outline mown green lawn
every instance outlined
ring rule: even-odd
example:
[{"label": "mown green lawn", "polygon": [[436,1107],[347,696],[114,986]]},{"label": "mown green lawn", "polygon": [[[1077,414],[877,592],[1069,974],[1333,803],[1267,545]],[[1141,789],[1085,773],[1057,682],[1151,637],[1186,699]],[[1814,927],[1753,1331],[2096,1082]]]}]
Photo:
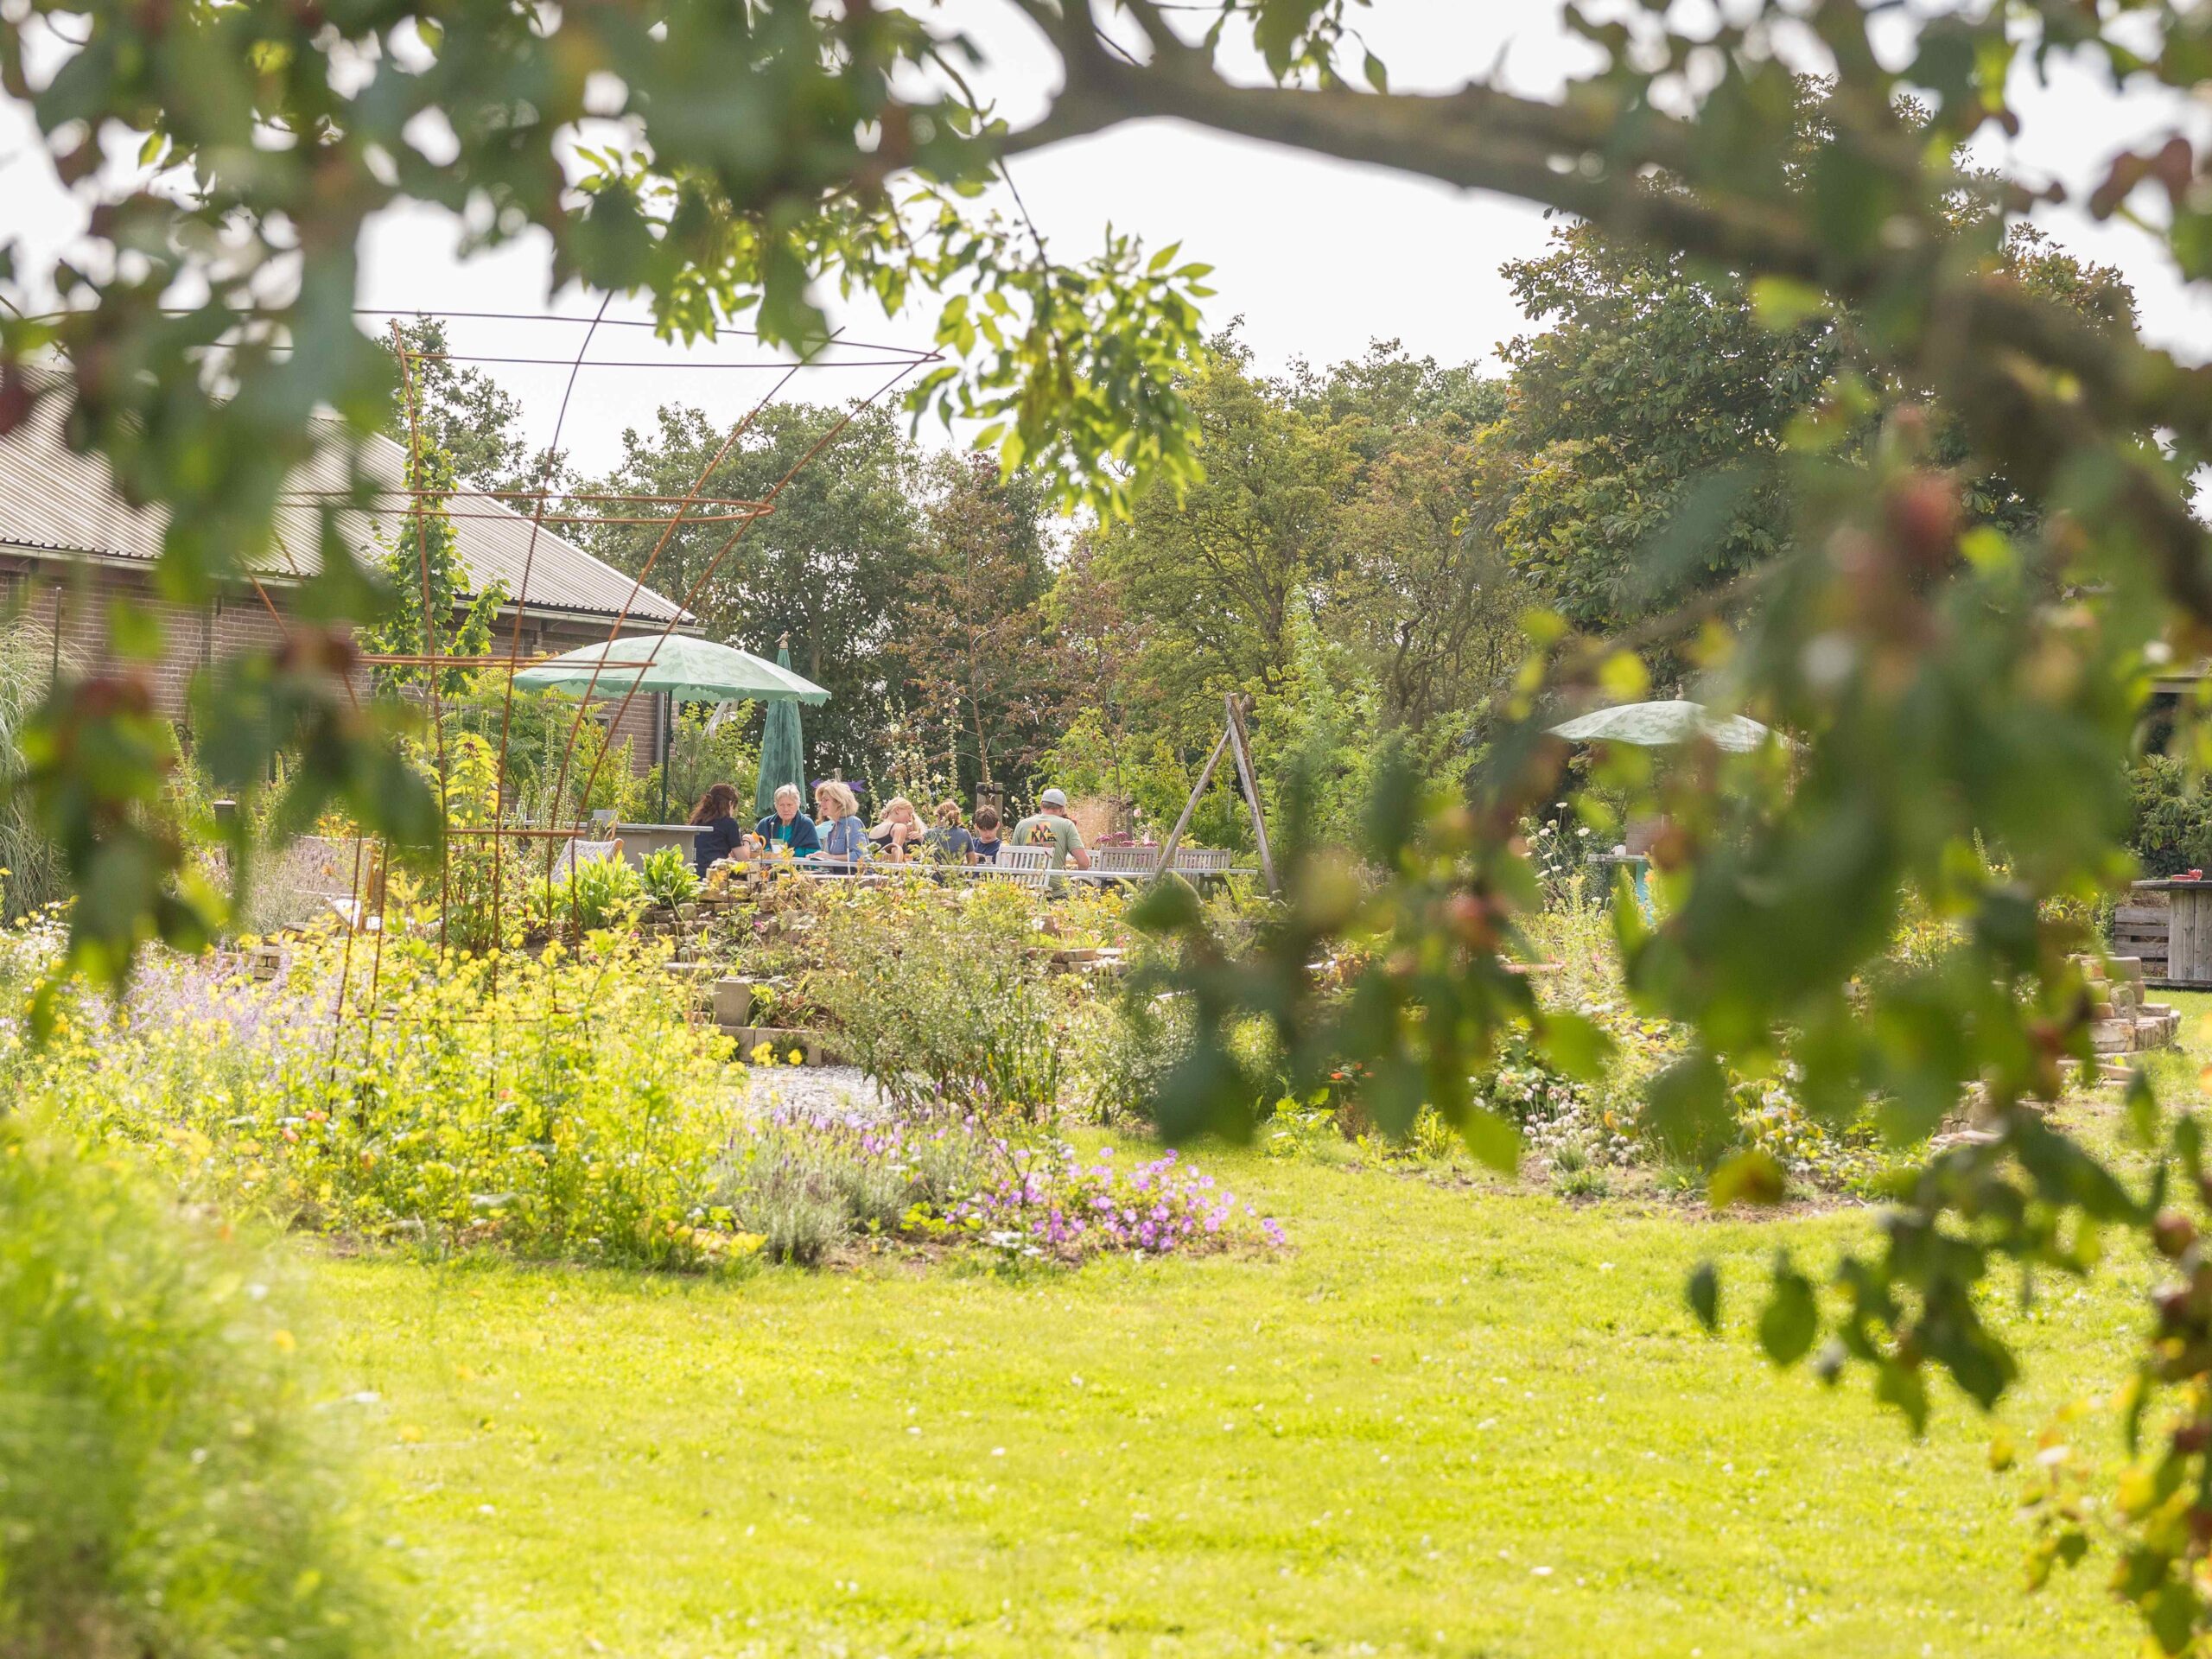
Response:
[{"label": "mown green lawn", "polygon": [[[1922,1443],[1865,1395],[1772,1372],[1750,1338],[1747,1286],[1779,1244],[1815,1261],[1870,1224],[1863,1211],[1754,1224],[1653,1205],[1571,1208],[1551,1198],[1214,1150],[1201,1156],[1289,1226],[1283,1256],[1103,1265],[1024,1275],[886,1261],[855,1273],[768,1272],[734,1283],[494,1265],[328,1259],[313,1269],[335,1383],[381,1396],[363,1412],[401,1536],[429,1564],[429,1592],[494,1648],[535,1655],[944,1654],[2067,1655],[2133,1652],[2134,1634],[2091,1568],[2033,1599],[2023,1594],[2017,1477],[1988,1470],[1989,1424],[1952,1393]],[[2030,1379],[2004,1415],[2027,1440],[2060,1401],[2124,1376],[2140,1268],[2116,1266],[2093,1289],[2056,1285],[2013,1324],[2030,1357]],[[1707,1251],[1732,1279],[1724,1338],[1698,1334],[1681,1300],[1682,1276]]]}]

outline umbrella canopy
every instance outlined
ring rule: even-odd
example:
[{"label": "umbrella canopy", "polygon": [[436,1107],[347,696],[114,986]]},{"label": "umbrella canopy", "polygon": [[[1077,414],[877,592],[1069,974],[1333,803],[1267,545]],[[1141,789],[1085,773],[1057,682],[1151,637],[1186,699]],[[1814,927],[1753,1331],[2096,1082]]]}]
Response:
[{"label": "umbrella canopy", "polygon": [[1603,741],[1628,743],[1642,747],[1669,747],[1703,737],[1724,751],[1745,753],[1757,749],[1776,735],[1766,726],[1744,716],[1713,717],[1700,702],[1677,700],[1633,703],[1598,710],[1548,728],[1551,734],[1576,742]]},{"label": "umbrella canopy", "polygon": [[[621,696],[632,690],[667,694],[677,702],[827,702],[829,691],[788,670],[734,647],[687,636],[671,635],[657,639],[623,639],[579,648],[517,673],[517,686],[601,698]],[[645,666],[595,666],[602,663]]]},{"label": "umbrella canopy", "polygon": [[[797,698],[772,702],[766,711],[755,806],[757,815],[765,817],[773,811],[777,787],[787,782],[800,789],[803,806],[805,791],[801,721]],[[776,667],[788,673],[790,664],[787,642],[779,641]]]}]

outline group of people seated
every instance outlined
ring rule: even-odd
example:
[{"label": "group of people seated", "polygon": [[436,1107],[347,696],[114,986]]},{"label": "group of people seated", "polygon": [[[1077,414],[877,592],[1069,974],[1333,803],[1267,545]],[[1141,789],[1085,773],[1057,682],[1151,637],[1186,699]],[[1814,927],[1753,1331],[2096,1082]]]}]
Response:
[{"label": "group of people seated", "polygon": [[1001,816],[990,805],[978,809],[970,827],[957,802],[947,798],[934,808],[934,823],[925,825],[914,804],[903,795],[887,803],[881,822],[867,827],[852,788],[839,779],[825,779],[814,787],[815,815],[801,812],[802,797],[797,786],[785,783],[774,792],[774,810],[747,830],[740,819],[742,799],[731,784],[715,784],[701,798],[689,821],[699,829],[695,839],[695,866],[702,878],[715,862],[727,859],[779,855],[806,861],[829,869],[852,871],[874,861],[970,866],[997,863],[1006,844],[1047,847],[1051,870],[1090,869],[1090,855],[1068,810],[1065,792],[1055,787],[1043,791],[1037,812],[1019,821],[1010,836],[1001,836]]}]

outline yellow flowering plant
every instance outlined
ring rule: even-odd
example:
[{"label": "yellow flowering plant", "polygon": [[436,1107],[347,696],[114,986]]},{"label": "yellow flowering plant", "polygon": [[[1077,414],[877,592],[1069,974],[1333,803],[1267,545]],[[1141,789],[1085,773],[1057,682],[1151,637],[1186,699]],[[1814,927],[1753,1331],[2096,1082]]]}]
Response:
[{"label": "yellow flowering plant", "polygon": [[264,982],[211,958],[154,962],[128,1004],[111,1013],[88,1002],[48,1048],[27,1057],[31,1095],[58,1117],[145,1149],[188,1185],[230,1205],[245,1203],[294,1224],[360,1237],[417,1237],[446,1245],[499,1244],[522,1253],[684,1267],[728,1256],[721,1221],[698,1201],[728,1134],[743,1077],[728,1039],[694,1020],[682,986],[662,968],[663,953],[612,931],[537,955],[441,953],[429,940],[394,936],[382,945],[316,935],[292,944],[283,973]]}]

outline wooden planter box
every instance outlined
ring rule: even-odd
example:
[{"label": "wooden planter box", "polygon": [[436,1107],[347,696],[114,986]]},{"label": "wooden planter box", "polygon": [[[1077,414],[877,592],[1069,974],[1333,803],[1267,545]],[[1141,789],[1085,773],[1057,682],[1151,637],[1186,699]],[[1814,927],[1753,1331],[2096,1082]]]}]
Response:
[{"label": "wooden planter box", "polygon": [[2113,945],[2116,955],[2140,958],[2145,980],[2164,988],[2212,989],[2212,881],[2162,880],[2134,883],[2129,903],[2115,908]]}]

